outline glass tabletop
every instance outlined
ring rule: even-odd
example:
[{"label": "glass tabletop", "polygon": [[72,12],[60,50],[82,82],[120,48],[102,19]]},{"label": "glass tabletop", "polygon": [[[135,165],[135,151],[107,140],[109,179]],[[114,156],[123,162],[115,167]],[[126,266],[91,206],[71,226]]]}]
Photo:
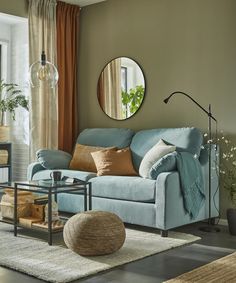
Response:
[{"label": "glass tabletop", "polygon": [[78,180],[78,181],[74,183],[67,181],[54,181],[50,179],[45,179],[47,180],[43,180],[25,181],[20,181],[10,182],[0,183],[0,187],[3,188],[4,186],[4,188],[8,187],[9,188],[14,188],[16,184],[17,186],[17,187],[21,188],[23,187],[27,189],[27,187],[43,188],[47,189],[52,188],[50,189],[55,189],[69,187],[75,187],[80,185],[84,185],[88,184],[88,182],[81,180],[76,179]]}]

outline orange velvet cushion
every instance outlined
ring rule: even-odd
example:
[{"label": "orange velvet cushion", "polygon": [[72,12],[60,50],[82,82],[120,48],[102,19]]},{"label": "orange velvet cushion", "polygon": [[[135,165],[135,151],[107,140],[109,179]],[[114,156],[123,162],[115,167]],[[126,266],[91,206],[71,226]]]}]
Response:
[{"label": "orange velvet cushion", "polygon": [[97,174],[98,176],[107,175],[121,175],[126,176],[124,175],[134,176],[138,175],[133,166],[132,162],[131,153],[129,148],[123,148],[125,149],[111,150],[105,150],[94,152],[91,153],[92,156],[94,160],[97,170]]},{"label": "orange velvet cushion", "polygon": [[[70,169],[85,171],[92,172],[97,172],[96,166],[93,159],[91,155],[92,152],[97,152],[95,151],[106,149],[106,148],[102,147],[88,146],[86,145],[76,144],[72,159],[69,166]],[[114,147],[112,148],[108,148],[108,149],[112,150],[113,149],[117,149]]]}]

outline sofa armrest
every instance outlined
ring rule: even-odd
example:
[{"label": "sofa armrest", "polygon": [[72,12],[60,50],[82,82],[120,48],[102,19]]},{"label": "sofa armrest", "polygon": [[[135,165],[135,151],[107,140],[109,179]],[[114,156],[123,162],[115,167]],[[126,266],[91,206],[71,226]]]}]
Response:
[{"label": "sofa armrest", "polygon": [[[156,185],[156,205],[157,213],[156,224],[159,229],[167,230],[176,227],[189,223],[190,219],[189,215],[185,211],[183,198],[180,185],[179,173],[176,171],[171,172],[165,172],[158,175]],[[182,220],[185,220],[182,218],[186,218],[186,222]]]},{"label": "sofa armrest", "polygon": [[[156,217],[156,224],[158,229],[166,230],[191,223],[208,219],[209,215],[209,197],[208,174],[208,168],[207,152],[205,152],[206,157],[201,156],[200,160],[203,176],[205,195],[205,202],[200,210],[198,215],[196,219],[192,220],[189,215],[185,210],[184,206],[184,202],[181,189],[180,182],[179,174],[177,171],[169,172],[164,172],[158,175],[156,183],[156,200],[155,200],[157,212]],[[216,155],[216,151],[212,151],[212,161],[211,200],[211,217],[219,217],[219,178],[215,168],[219,161],[217,159],[215,162]]]},{"label": "sofa armrest", "polygon": [[37,173],[39,171],[45,170],[45,169],[39,162],[35,162],[30,164],[29,165],[27,169],[27,180],[31,180],[33,179],[33,175]]}]

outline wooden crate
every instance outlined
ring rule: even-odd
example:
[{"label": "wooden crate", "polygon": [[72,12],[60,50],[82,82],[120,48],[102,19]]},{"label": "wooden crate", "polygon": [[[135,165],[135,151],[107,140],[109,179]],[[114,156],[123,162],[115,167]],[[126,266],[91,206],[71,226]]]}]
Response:
[{"label": "wooden crate", "polygon": [[5,165],[8,164],[8,151],[6,150],[0,150],[0,163],[1,165]]},{"label": "wooden crate", "polygon": [[[17,194],[17,203],[19,204],[32,203],[34,202],[34,198],[33,194],[29,192],[25,192],[25,194]],[[13,194],[11,193],[6,193],[2,195],[2,197],[1,201],[4,202],[12,204],[14,204],[14,192]]]},{"label": "wooden crate", "polygon": [[[10,203],[1,201],[0,205],[1,209],[1,214],[3,218],[14,219],[14,205]],[[17,219],[19,219],[21,217],[30,216],[31,214],[31,204],[27,203],[23,204],[18,204],[17,207]]]}]

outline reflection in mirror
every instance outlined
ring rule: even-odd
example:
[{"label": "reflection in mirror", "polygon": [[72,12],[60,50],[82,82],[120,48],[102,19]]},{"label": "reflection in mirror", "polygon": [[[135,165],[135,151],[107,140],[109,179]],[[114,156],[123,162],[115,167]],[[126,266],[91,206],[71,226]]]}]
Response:
[{"label": "reflection in mirror", "polygon": [[110,117],[117,120],[123,120],[131,117],[138,110],[142,103],[144,97],[145,91],[145,85],[144,76],[142,71],[138,64],[133,60],[129,58],[125,57],[120,57],[113,60],[107,64],[101,73],[98,82],[98,88],[97,90],[99,103],[103,111]]}]

